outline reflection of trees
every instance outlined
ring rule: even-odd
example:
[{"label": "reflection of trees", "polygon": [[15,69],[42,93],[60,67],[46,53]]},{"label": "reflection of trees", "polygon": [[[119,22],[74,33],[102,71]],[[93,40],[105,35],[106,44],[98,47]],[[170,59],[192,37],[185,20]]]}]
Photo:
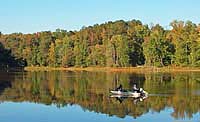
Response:
[{"label": "reflection of trees", "polygon": [[[175,118],[192,117],[193,114],[199,112],[200,108],[199,101],[200,103],[200,97],[194,94],[200,87],[200,77],[197,73],[185,74],[144,74],[106,73],[92,73],[84,72],[80,73],[72,72],[28,72],[23,75],[15,75],[15,80],[11,84],[11,88],[6,88],[2,93],[0,100],[5,101],[27,101],[34,102],[43,103],[48,105],[53,103],[60,107],[64,106],[67,104],[79,104],[84,109],[97,112],[109,114],[110,116],[115,115],[119,117],[124,117],[128,115],[135,117],[137,117],[151,110],[159,112],[168,107],[173,107],[174,111],[171,115]],[[150,97],[144,101],[137,104],[134,104],[132,99],[126,99],[121,103],[114,99],[109,99],[109,89],[116,87],[120,82],[126,89],[130,89],[132,84],[135,82],[149,92],[156,95]],[[167,96],[159,96],[160,92],[169,95]]]},{"label": "reflection of trees", "polygon": [[152,105],[151,108],[156,111],[159,111],[166,107],[166,106],[173,107],[174,111],[171,115],[175,118],[182,118],[187,117],[191,118],[193,114],[198,112],[200,111],[200,107],[199,103],[200,101],[200,97],[195,92],[199,91],[200,85],[199,79],[200,77],[198,73],[178,73],[174,74],[153,74],[155,75],[150,74],[146,74],[146,79],[144,87],[147,91],[151,91],[151,93],[165,93],[169,96],[163,97],[158,97],[158,98],[151,101],[152,97],[148,99]]},{"label": "reflection of trees", "polygon": [[14,81],[14,75],[11,73],[5,72],[0,70],[0,96],[4,91],[5,90],[11,87],[12,83],[11,85],[11,81]]}]

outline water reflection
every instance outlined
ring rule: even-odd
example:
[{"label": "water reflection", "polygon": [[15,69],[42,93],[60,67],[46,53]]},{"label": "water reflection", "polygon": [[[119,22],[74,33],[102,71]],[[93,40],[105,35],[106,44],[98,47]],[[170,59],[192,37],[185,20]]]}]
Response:
[{"label": "water reflection", "polygon": [[[123,118],[128,115],[135,118],[140,116],[151,111],[158,112],[164,111],[167,108],[173,108],[173,112],[170,113],[173,118],[192,118],[194,114],[198,113],[200,110],[200,98],[199,94],[200,88],[200,77],[199,73],[189,73],[163,74],[159,73],[155,74],[140,74],[118,73],[105,73],[73,72],[4,72],[0,72],[0,100],[5,101],[20,102],[24,101],[40,103],[47,105],[56,104],[57,107],[64,107],[64,106],[77,104],[81,106],[82,108],[90,111],[94,111],[98,113],[103,113],[107,114],[111,116],[114,115]],[[121,83],[125,89],[131,89],[134,83],[143,88],[150,93],[149,97],[143,101],[137,102],[139,101],[134,102],[135,99],[127,98],[120,98],[113,99],[109,97],[109,89],[115,88]]]},{"label": "water reflection", "polygon": [[146,97],[134,97],[124,96],[112,95],[109,97],[115,99],[121,103],[125,100],[130,99],[133,101],[133,104],[138,104],[136,103],[141,102],[145,100],[146,99],[148,98]]}]

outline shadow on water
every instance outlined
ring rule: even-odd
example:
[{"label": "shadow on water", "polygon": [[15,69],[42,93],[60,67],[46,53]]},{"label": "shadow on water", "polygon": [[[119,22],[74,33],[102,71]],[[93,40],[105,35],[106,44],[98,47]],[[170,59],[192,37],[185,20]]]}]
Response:
[{"label": "shadow on water", "polygon": [[[0,101],[5,101],[22,102],[24,101],[40,103],[47,105],[55,104],[59,107],[63,107],[67,105],[71,105],[76,104],[80,105],[84,109],[86,109],[90,111],[94,111],[98,113],[104,113],[110,116],[114,115],[123,118],[127,116],[131,116],[135,118],[152,111],[159,113],[169,107],[173,108],[174,112],[170,114],[174,118],[192,118],[194,114],[198,113],[200,110],[200,104],[199,106],[200,98],[199,90],[200,88],[200,77],[199,73],[180,73],[172,74],[168,73],[162,74],[158,73],[154,74],[112,73],[69,72],[29,72],[1,73],[0,76]],[[114,89],[121,83],[125,89],[131,89],[134,83],[143,88],[150,93],[148,98],[143,100],[130,98],[115,98],[113,99],[109,98],[109,89]]]}]

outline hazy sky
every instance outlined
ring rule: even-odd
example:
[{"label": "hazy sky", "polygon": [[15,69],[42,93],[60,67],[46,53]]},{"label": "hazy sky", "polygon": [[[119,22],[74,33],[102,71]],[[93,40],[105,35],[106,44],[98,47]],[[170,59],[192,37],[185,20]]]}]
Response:
[{"label": "hazy sky", "polygon": [[0,0],[0,31],[4,33],[11,33],[16,32],[31,33],[41,31],[49,30],[53,31],[58,28],[69,30],[79,29],[84,26],[92,25],[98,23],[103,23],[108,21],[121,20],[121,19],[126,20],[138,19],[146,24],[155,23],[153,24],[159,23],[164,27],[168,27],[170,22],[175,19],[180,20],[190,20],[196,23],[200,23],[200,0]]}]

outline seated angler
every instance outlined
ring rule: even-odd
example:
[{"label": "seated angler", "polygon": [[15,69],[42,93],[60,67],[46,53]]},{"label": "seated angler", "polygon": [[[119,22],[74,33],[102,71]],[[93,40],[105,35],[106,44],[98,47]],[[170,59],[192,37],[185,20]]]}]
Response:
[{"label": "seated angler", "polygon": [[117,91],[122,91],[122,85],[120,83],[119,87],[116,88]]},{"label": "seated angler", "polygon": [[133,92],[135,92],[139,93],[140,92],[135,83],[133,86]]}]

